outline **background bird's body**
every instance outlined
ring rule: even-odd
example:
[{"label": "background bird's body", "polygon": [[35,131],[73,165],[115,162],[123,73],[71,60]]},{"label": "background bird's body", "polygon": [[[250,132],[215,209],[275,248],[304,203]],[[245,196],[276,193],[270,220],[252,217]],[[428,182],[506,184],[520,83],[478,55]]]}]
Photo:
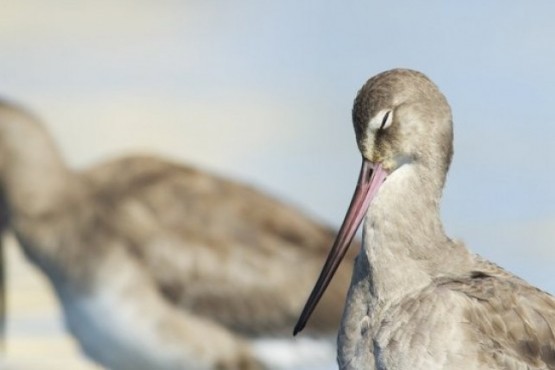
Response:
[{"label": "background bird's body", "polygon": [[[89,356],[107,367],[115,369],[166,369],[201,368],[247,369],[259,367],[248,340],[262,334],[272,336],[288,332],[332,235],[330,230],[313,222],[293,209],[251,189],[193,169],[150,157],[134,157],[112,161],[81,173],[66,168],[46,132],[33,118],[17,109],[6,105],[0,109],[0,149],[2,153],[1,179],[9,229],[13,231],[28,257],[46,273],[61,301],[67,326]],[[343,282],[329,298],[329,306],[323,309],[315,332],[327,332],[337,325],[350,271],[346,267]],[[304,269],[295,266],[300,260]]]}]

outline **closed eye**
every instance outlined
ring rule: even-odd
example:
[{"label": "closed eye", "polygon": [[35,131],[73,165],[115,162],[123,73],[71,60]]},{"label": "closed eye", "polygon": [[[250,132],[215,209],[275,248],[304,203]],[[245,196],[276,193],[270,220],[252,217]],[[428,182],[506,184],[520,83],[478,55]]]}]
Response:
[{"label": "closed eye", "polygon": [[384,116],[382,120],[382,122],[379,128],[379,130],[382,130],[385,126],[387,122],[388,124],[388,119],[391,113],[391,111],[387,111]]},{"label": "closed eye", "polygon": [[374,115],[370,120],[368,124],[368,128],[373,132],[378,132],[387,129],[392,123],[394,115],[394,110],[385,108],[381,110]]}]

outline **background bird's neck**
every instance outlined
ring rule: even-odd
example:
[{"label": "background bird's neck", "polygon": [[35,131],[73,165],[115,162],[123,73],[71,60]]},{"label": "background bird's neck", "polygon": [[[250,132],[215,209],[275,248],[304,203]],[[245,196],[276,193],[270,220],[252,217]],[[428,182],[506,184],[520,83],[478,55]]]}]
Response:
[{"label": "background bird's neck", "polygon": [[60,252],[60,245],[57,241],[60,236],[60,228],[67,226],[65,221],[75,217],[75,206],[79,202],[73,202],[81,190],[76,175],[67,168],[46,130],[27,113],[9,106],[2,106],[0,101],[0,198],[3,220],[16,237],[26,255],[46,273],[50,276],[51,281],[57,281],[64,266],[61,261],[68,258],[68,251]]},{"label": "background bird's neck", "polygon": [[442,174],[435,174],[413,163],[400,168],[390,175],[384,183],[369,208],[363,230],[364,247],[361,253],[367,260],[367,272],[371,294],[375,298],[384,301],[394,301],[429,284],[433,278],[456,269],[466,261],[468,254],[464,247],[453,242],[445,235],[440,218],[439,205],[444,180]]},{"label": "background bird's neck", "polygon": [[0,110],[0,179],[4,201],[9,213],[10,218],[27,215],[35,216],[51,212],[53,208],[60,207],[61,200],[67,197],[74,185],[74,175],[67,169],[47,132],[29,115],[19,111],[5,108]]}]

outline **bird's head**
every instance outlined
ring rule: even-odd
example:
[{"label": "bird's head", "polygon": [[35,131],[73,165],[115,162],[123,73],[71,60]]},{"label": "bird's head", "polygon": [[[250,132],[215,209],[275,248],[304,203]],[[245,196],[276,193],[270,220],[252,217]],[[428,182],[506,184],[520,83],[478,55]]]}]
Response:
[{"label": "bird's head", "polygon": [[417,166],[425,169],[418,173],[432,173],[428,180],[436,183],[428,185],[441,190],[452,156],[452,141],[453,137],[450,108],[445,98],[433,82],[420,72],[403,69],[394,69],[377,75],[368,80],[357,94],[353,109],[353,122],[358,146],[362,156],[362,166],[354,195],[344,220],[317,282],[309,298],[294,330],[295,334],[302,329],[332,278],[348,248],[373,199],[388,176],[392,177],[394,173],[404,166]]}]

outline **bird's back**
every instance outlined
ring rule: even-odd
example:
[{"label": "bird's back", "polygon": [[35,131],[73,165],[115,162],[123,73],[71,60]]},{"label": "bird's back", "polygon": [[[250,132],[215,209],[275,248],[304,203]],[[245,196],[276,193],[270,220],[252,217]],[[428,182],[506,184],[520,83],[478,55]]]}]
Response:
[{"label": "bird's back", "polygon": [[[141,262],[166,298],[176,305],[216,320],[234,330],[248,334],[288,333],[298,311],[326,253],[333,240],[333,231],[309,218],[297,210],[251,188],[188,167],[151,157],[129,157],[97,166],[84,173],[96,203],[109,210],[113,220],[118,220],[111,226],[126,240],[125,245],[130,256]],[[314,321],[313,329],[327,332],[337,329],[352,268],[349,262],[340,272],[340,277],[324,299]]]}]

